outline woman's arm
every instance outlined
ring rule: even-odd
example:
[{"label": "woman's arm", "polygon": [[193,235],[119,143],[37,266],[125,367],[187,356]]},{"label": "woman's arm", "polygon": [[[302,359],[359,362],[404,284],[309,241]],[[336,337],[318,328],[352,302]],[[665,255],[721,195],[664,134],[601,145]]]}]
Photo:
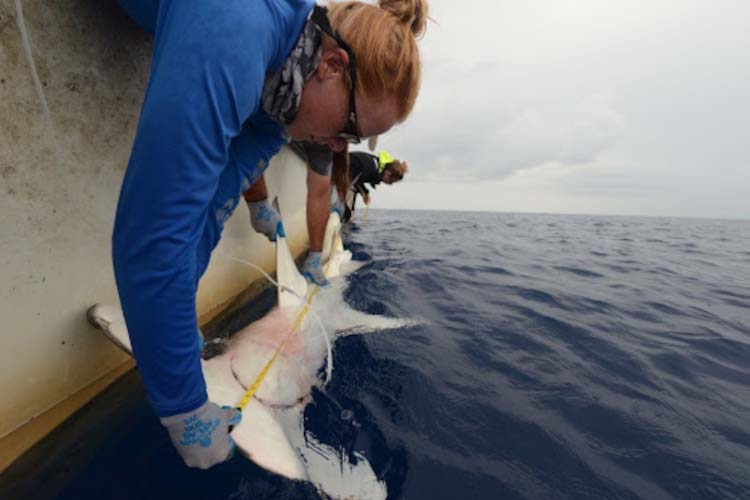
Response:
[{"label": "woman's arm", "polygon": [[113,260],[118,289],[134,352],[150,402],[159,416],[168,416],[199,408],[207,399],[199,358],[195,300],[198,276],[196,250],[203,233],[209,204],[216,191],[219,178],[226,165],[230,140],[240,132],[244,120],[253,113],[257,105],[267,64],[272,53],[274,22],[264,3],[250,2],[241,11],[233,12],[220,2],[172,2],[161,3],[150,79],[129,164],[122,187],[113,236]]},{"label": "woman's arm", "polygon": [[307,180],[308,193],[307,196],[307,223],[310,242],[310,250],[314,252],[318,252],[322,250],[325,231],[330,212],[330,176],[318,174],[312,169],[308,167]]}]

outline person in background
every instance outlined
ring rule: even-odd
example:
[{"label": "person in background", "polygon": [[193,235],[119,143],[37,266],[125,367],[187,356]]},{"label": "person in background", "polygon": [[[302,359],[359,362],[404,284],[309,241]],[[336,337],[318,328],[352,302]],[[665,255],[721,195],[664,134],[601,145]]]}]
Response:
[{"label": "person in background", "polygon": [[355,208],[357,195],[361,195],[365,204],[369,205],[371,200],[369,191],[365,184],[369,184],[374,189],[382,182],[389,185],[401,181],[408,170],[407,162],[394,159],[387,151],[381,151],[377,156],[364,152],[355,152],[349,153],[349,176],[351,180],[351,189],[353,193],[351,204],[345,207],[341,218],[345,222],[350,220]]},{"label": "person in background", "polygon": [[[373,189],[381,182],[391,184],[400,181],[408,170],[408,163],[392,158],[387,151],[381,151],[378,156],[362,152],[348,153],[349,162],[342,161],[342,157],[346,159],[345,153],[335,154],[328,147],[303,141],[293,141],[291,147],[295,153],[303,159],[308,167],[307,180],[307,224],[310,243],[310,251],[302,266],[303,275],[312,282],[320,286],[326,286],[328,282],[323,272],[321,264],[321,253],[329,209],[336,211],[344,222],[350,220],[358,193],[363,196],[365,204],[369,205],[370,201],[369,191],[364,184],[369,184]],[[275,238],[275,229],[281,218],[277,211],[268,203],[268,193],[262,175],[243,195],[249,208],[252,226],[254,230],[267,236],[272,242]],[[333,169],[334,184],[331,188],[332,167],[334,163],[338,166]],[[347,197],[351,197],[351,202],[342,203]],[[336,181],[344,178],[344,184]]]},{"label": "person in background", "polygon": [[[339,157],[328,146],[304,141],[293,141],[291,147],[295,153],[303,159],[307,165],[307,199],[306,210],[308,234],[310,242],[310,249],[302,267],[303,275],[314,284],[325,287],[328,283],[322,268],[322,254],[323,240],[331,206],[330,201],[331,180],[334,158]],[[268,201],[268,195],[263,175],[243,194],[250,212],[252,226],[254,230],[267,236],[272,242],[275,238],[275,232],[281,217]],[[335,169],[334,178],[344,176],[348,174],[339,172],[343,162],[337,161],[339,168]]]},{"label": "person in background", "polygon": [[131,17],[154,36],[151,71],[134,142],[118,201],[112,238],[112,254],[115,279],[134,354],[150,404],[166,428],[177,451],[188,466],[206,468],[230,458],[235,447],[228,432],[241,418],[238,410],[220,407],[208,400],[200,360],[196,302],[197,286],[229,217],[243,193],[260,177],[271,159],[290,138],[315,142],[343,152],[348,144],[383,133],[407,118],[414,106],[420,83],[421,65],[416,40],[424,31],[427,13],[427,0],[380,0],[379,5],[361,2],[330,3],[328,8],[315,6],[313,0],[257,1],[237,0],[118,0]]}]

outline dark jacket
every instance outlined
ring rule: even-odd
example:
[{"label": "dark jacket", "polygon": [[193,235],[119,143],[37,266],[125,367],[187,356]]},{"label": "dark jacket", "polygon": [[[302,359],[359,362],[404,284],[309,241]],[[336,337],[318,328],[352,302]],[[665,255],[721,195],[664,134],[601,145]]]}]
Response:
[{"label": "dark jacket", "polygon": [[365,182],[374,188],[382,181],[382,174],[379,170],[378,156],[363,152],[354,152],[349,154],[350,168],[349,177],[356,194],[368,194],[369,192],[365,186]]}]

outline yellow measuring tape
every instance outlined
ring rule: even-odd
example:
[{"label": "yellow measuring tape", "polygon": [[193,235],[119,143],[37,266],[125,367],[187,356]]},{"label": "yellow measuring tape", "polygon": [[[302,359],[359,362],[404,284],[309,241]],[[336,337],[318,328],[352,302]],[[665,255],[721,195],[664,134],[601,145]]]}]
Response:
[{"label": "yellow measuring tape", "polygon": [[[305,303],[298,313],[293,326],[284,339],[277,348],[272,356],[263,368],[255,380],[247,390],[236,406],[239,410],[244,410],[247,405],[252,398],[267,375],[278,356],[294,333],[300,326],[309,309],[312,300],[320,288],[318,285],[314,285]],[[340,237],[338,233],[335,242],[331,250],[332,252],[338,244]],[[325,274],[328,270],[331,260],[329,256],[329,259],[324,270]]]},{"label": "yellow measuring tape", "polygon": [[319,289],[318,285],[314,285],[313,289],[310,294],[306,302],[298,314],[293,326],[284,339],[277,348],[272,356],[263,368],[252,384],[245,393],[237,405],[240,410],[244,410],[247,405],[257,391],[260,385],[266,376],[279,355],[295,331],[298,329],[307,313],[312,299]]}]

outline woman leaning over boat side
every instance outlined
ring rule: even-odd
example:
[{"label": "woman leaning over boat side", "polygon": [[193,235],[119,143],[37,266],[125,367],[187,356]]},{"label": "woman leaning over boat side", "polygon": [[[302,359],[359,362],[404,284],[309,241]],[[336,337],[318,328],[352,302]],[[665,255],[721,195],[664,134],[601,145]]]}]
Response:
[{"label": "woman leaning over boat side", "polygon": [[[358,98],[355,106],[358,114],[362,105],[396,105],[397,122],[404,121],[414,106],[420,81],[421,69],[415,38],[423,33],[427,7],[424,2],[381,2],[381,9],[355,2],[331,4],[331,21],[356,55],[358,96],[362,94],[375,98],[363,101]],[[341,198],[345,199],[349,183],[347,144],[341,137],[322,137],[309,129],[311,125],[307,120],[299,120],[289,128],[295,139],[301,139],[297,151],[302,153],[308,165],[307,184],[307,224],[311,249],[301,269],[305,276],[318,286],[328,284],[321,266],[321,253],[326,224],[330,207],[330,181],[331,175]],[[269,202],[264,180],[262,175],[244,194],[251,215],[252,227],[272,240],[280,217]],[[300,114],[319,121],[322,115],[306,107],[307,101],[303,100]],[[359,142],[359,138],[375,135],[348,130],[353,142]],[[369,29],[357,29],[364,25]],[[332,153],[337,155],[335,162]]]},{"label": "woman leaning over boat side", "polygon": [[220,407],[208,401],[200,361],[195,302],[198,282],[242,191],[252,185],[288,138],[312,140],[339,151],[360,138],[381,134],[406,118],[413,106],[419,87],[420,61],[414,38],[423,32],[427,9],[425,0],[384,0],[379,7],[355,2],[330,5],[330,12],[314,7],[312,0],[202,0],[198,3],[179,0],[120,0],[121,5],[145,28],[154,33],[152,69],[126,174],[122,185],[113,234],[113,262],[120,299],[136,360],[152,407],[166,427],[177,450],[188,466],[207,468],[230,457],[234,448],[228,428],[239,421],[239,411]]}]

